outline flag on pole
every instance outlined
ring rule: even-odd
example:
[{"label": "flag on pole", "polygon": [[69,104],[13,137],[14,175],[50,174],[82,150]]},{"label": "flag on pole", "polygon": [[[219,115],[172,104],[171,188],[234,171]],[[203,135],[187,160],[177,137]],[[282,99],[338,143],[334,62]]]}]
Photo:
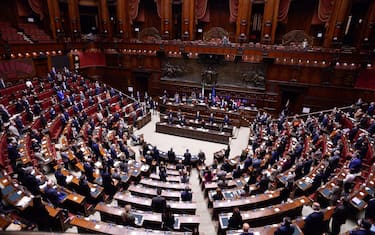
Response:
[{"label": "flag on pole", "polygon": [[214,85],[213,85],[211,94],[212,96],[212,103],[215,103],[216,99],[216,90]]}]

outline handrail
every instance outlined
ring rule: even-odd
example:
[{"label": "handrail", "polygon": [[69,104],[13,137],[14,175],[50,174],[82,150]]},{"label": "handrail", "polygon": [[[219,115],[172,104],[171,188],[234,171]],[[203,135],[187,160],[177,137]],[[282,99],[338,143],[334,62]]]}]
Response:
[{"label": "handrail", "polygon": [[[311,115],[313,115],[321,113],[326,113],[331,112],[336,108],[331,108],[333,109],[322,110],[314,112],[303,114],[299,114],[291,116],[288,116],[286,119],[286,120],[291,119],[295,117],[301,118],[304,117]],[[346,107],[337,108],[337,110],[341,111],[347,109],[348,109],[352,106],[344,106]],[[272,121],[276,121],[279,119],[272,119]]]}]

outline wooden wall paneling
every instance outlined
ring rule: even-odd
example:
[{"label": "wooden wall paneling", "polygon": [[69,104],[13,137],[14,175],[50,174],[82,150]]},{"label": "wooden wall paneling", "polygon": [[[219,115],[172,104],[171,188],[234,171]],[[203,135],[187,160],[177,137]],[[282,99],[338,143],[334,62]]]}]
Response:
[{"label": "wooden wall paneling", "polygon": [[118,29],[117,34],[123,39],[127,41],[131,38],[131,28],[129,12],[129,0],[117,0],[117,5],[116,12],[118,23],[117,21],[118,27]]},{"label": "wooden wall paneling", "polygon": [[345,30],[346,22],[347,19],[349,14],[352,2],[352,0],[336,0],[334,5],[333,12],[330,18],[329,23],[324,40],[323,46],[326,47],[330,47],[335,44],[340,44],[342,41]]},{"label": "wooden wall paneling", "polygon": [[265,44],[273,44],[275,40],[275,34],[277,25],[277,21],[279,4],[279,0],[266,0],[265,3],[263,17],[262,31],[261,38],[261,42]]},{"label": "wooden wall paneling", "polygon": [[172,25],[173,27],[172,18],[172,4],[171,0],[161,0],[161,31],[160,33],[163,39],[167,39],[165,40],[171,39],[172,31]]},{"label": "wooden wall paneling", "polygon": [[107,0],[99,0],[99,4],[98,7],[99,7],[100,23],[102,31],[103,36],[110,38],[108,39],[112,38],[112,31],[110,23],[109,11],[108,7]]},{"label": "wooden wall paneling", "polygon": [[69,1],[68,2],[68,11],[70,26],[71,31],[70,32],[71,36],[73,40],[80,38],[80,34],[81,30],[79,13],[78,0],[71,0]]},{"label": "wooden wall paneling", "polygon": [[[366,48],[370,46],[372,41],[372,45],[375,39],[375,1],[370,1],[370,5],[369,5],[365,19],[363,20],[362,27],[360,33],[360,40],[359,40],[357,45],[358,47],[362,46]],[[371,49],[371,48],[372,47],[368,48]]]},{"label": "wooden wall paneling", "polygon": [[61,27],[61,22],[59,5],[57,0],[47,0],[48,10],[50,18],[50,24],[51,28],[52,36],[54,39],[57,39],[58,35],[58,33],[60,33],[62,28]]},{"label": "wooden wall paneling", "polygon": [[[281,37],[285,34],[293,30],[303,30],[306,34],[310,34],[311,23],[314,12],[315,9],[316,11],[316,5],[318,5],[320,1],[291,1],[290,6],[286,23],[284,26],[285,30],[277,37]],[[316,35],[312,35],[310,36],[314,36]]]},{"label": "wooden wall paneling", "polygon": [[4,0],[0,1],[0,21],[5,22],[10,22],[13,26],[17,25],[17,19],[19,18],[15,17],[18,15],[17,9],[17,5],[16,7],[17,2],[13,0]]},{"label": "wooden wall paneling", "polygon": [[220,27],[224,29],[228,32],[230,41],[236,41],[235,35],[236,31],[236,24],[234,23],[230,23],[229,20],[229,14],[230,16],[229,7],[229,1],[208,0],[208,7],[210,11],[210,21],[207,23],[205,23],[201,26],[203,26],[203,33],[208,31],[209,30],[214,27]]},{"label": "wooden wall paneling", "polygon": [[181,30],[183,40],[194,40],[195,32],[194,30],[195,26],[195,13],[194,15],[195,9],[195,0],[184,0],[182,4],[182,19],[181,26],[182,32]]},{"label": "wooden wall paneling", "polygon": [[48,63],[47,58],[43,57],[45,58],[34,58],[33,61],[34,66],[35,76],[42,77],[46,77],[48,72],[49,72],[48,65]]},{"label": "wooden wall paneling", "polygon": [[236,25],[236,41],[241,42],[248,41],[249,39],[249,31],[251,23],[251,19],[252,1],[250,0],[239,0],[238,13],[238,15]]}]

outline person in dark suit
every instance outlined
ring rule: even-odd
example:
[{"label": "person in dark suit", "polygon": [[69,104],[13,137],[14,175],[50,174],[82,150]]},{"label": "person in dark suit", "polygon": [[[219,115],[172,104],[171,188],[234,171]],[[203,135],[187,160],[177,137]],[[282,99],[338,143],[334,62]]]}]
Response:
[{"label": "person in dark suit", "polygon": [[252,164],[252,159],[249,155],[244,162],[244,170],[247,170]]},{"label": "person in dark suit", "polygon": [[189,186],[186,186],[184,190],[184,191],[181,192],[181,201],[192,201],[192,194],[190,190]]},{"label": "person in dark suit", "polygon": [[178,160],[180,161],[176,164],[176,170],[180,171],[178,170],[184,170],[185,168],[184,163],[183,165],[182,160]]},{"label": "person in dark suit", "polygon": [[48,199],[53,205],[59,205],[60,201],[59,203],[59,196],[58,192],[55,188],[54,189],[52,184],[48,183],[45,190],[45,195]]},{"label": "person in dark suit", "polygon": [[85,162],[84,165],[85,174],[87,178],[89,181],[93,181],[94,179],[94,174],[93,176],[94,170],[92,166],[91,166],[90,162]]},{"label": "person in dark suit", "polygon": [[344,200],[344,198],[340,198],[337,202],[337,204],[332,215],[332,223],[331,234],[333,235],[337,235],[340,233],[341,225],[344,224],[345,224],[347,217],[348,209],[347,211],[346,203]]},{"label": "person in dark suit", "polygon": [[254,233],[249,231],[250,229],[250,225],[248,223],[244,223],[242,227],[242,231],[243,230],[240,234],[241,235],[254,235]]},{"label": "person in dark suit", "polygon": [[289,217],[284,217],[283,220],[283,222],[277,229],[274,233],[274,235],[293,235],[294,231],[295,231],[295,227],[291,226],[291,218]]},{"label": "person in dark suit", "polygon": [[106,194],[107,194],[112,198],[114,194],[115,194],[117,190],[115,186],[112,178],[110,173],[108,169],[104,169],[101,174],[102,179],[103,183],[104,190]]},{"label": "person in dark suit", "polygon": [[153,197],[152,200],[151,207],[153,212],[161,213],[165,213],[164,212],[166,208],[166,200],[165,198],[161,196],[162,191],[159,187],[157,190],[157,196]]},{"label": "person in dark suit", "polygon": [[223,200],[224,197],[220,188],[218,188],[220,187],[216,188],[216,192],[214,196],[213,194],[213,199],[214,201],[219,200]]},{"label": "person in dark suit", "polygon": [[33,199],[32,208],[31,206],[27,216],[34,222],[38,225],[38,230],[41,231],[49,231],[50,226],[49,222],[50,222],[49,212],[47,210],[45,206],[42,202],[41,197],[39,194],[37,197],[36,195]]},{"label": "person in dark suit", "polygon": [[29,172],[27,172],[25,177],[24,184],[29,190],[32,194],[36,195],[40,194],[40,192],[39,185],[43,184],[33,175]]},{"label": "person in dark suit", "polygon": [[228,159],[225,159],[224,163],[222,164],[221,169],[222,170],[228,173],[232,171],[233,170],[231,165],[230,164]]},{"label": "person in dark suit", "polygon": [[210,114],[208,121],[211,126],[215,121],[214,115],[215,114],[211,113]]},{"label": "person in dark suit", "polygon": [[367,206],[365,210],[365,218],[371,220],[375,221],[375,197],[374,197],[367,202]]},{"label": "person in dark suit", "polygon": [[228,229],[239,229],[241,228],[243,223],[242,216],[241,216],[239,208],[235,207],[233,210],[233,214],[232,215],[229,219],[228,224]]},{"label": "person in dark suit", "polygon": [[79,182],[79,186],[78,191],[79,193],[87,198],[90,198],[91,196],[91,191],[89,186],[88,183],[87,179],[85,175],[82,175],[80,178]]},{"label": "person in dark suit", "polygon": [[303,233],[306,235],[322,235],[323,233],[324,223],[323,218],[324,220],[324,216],[323,212],[320,211],[320,204],[316,202],[314,202],[312,206],[312,207],[314,211],[305,218],[305,224],[303,229]]},{"label": "person in dark suit", "polygon": [[58,167],[55,173],[55,176],[57,184],[64,187],[67,185],[66,179],[68,178],[61,172],[61,167]]},{"label": "person in dark suit", "polygon": [[184,164],[186,165],[190,165],[191,163],[191,155],[188,148],[187,150],[186,148],[186,152],[184,154]]},{"label": "person in dark suit", "polygon": [[206,158],[205,154],[201,149],[198,154],[199,164],[201,165],[205,163]]},{"label": "person in dark suit", "polygon": [[228,158],[230,154],[231,148],[230,150],[230,145],[227,145],[227,149],[226,147],[224,154],[224,158]]},{"label": "person in dark suit", "polygon": [[132,205],[129,204],[125,205],[124,210],[125,211],[121,214],[122,222],[123,220],[123,225],[128,226],[135,226],[135,217],[131,210],[131,206]]},{"label": "person in dark suit", "polygon": [[196,113],[195,120],[199,122],[203,119],[202,118],[200,114],[200,111],[197,111]]},{"label": "person in dark suit", "polygon": [[312,185],[310,190],[312,191],[310,192],[314,192],[315,191],[321,186],[323,178],[323,174],[321,170],[318,170],[313,180]]},{"label": "person in dark suit", "polygon": [[164,229],[173,230],[174,225],[175,221],[174,215],[172,213],[171,208],[168,204],[163,214],[162,215],[163,227]]},{"label": "person in dark suit", "polygon": [[229,125],[230,120],[229,119],[228,115],[225,115],[223,122],[224,122],[224,125]]},{"label": "person in dark suit", "polygon": [[304,162],[303,169],[304,174],[303,172],[304,176],[305,175],[309,173],[312,165],[313,163],[313,159],[310,157]]},{"label": "person in dark suit", "polygon": [[174,163],[176,159],[176,156],[174,150],[173,152],[173,148],[172,148],[168,151],[167,156],[168,156],[168,160],[170,163]]},{"label": "person in dark suit", "polygon": [[364,219],[362,219],[358,221],[359,229],[353,230],[349,232],[349,235],[369,235],[374,234],[370,231],[371,227],[371,223],[368,221]]},{"label": "person in dark suit", "polygon": [[161,165],[159,168],[159,177],[160,181],[166,182],[167,180],[167,174],[165,166]]},{"label": "person in dark suit", "polygon": [[160,160],[160,153],[157,147],[158,146],[154,146],[153,151],[153,158],[158,164]]}]

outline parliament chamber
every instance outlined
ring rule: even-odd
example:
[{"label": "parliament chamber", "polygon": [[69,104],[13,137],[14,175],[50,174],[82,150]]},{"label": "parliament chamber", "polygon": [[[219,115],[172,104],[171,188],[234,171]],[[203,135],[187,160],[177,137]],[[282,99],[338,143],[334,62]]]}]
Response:
[{"label": "parliament chamber", "polygon": [[1,0],[0,8],[0,234],[69,234],[86,233],[109,234],[155,234],[324,235],[375,235],[375,0],[56,0]]}]

